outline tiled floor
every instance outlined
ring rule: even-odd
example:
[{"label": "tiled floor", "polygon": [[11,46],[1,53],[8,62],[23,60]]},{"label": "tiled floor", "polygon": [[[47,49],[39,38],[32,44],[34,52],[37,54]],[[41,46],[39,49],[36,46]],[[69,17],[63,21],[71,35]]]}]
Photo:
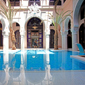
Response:
[{"label": "tiled floor", "polygon": [[8,71],[10,72],[6,71],[6,72],[1,71],[0,74],[0,85],[85,85],[85,71],[51,71],[49,74],[49,71],[26,71],[26,72],[23,70],[19,71]]},{"label": "tiled floor", "polygon": [[[85,85],[85,70],[76,70],[72,71],[74,70],[70,71],[71,70],[67,71],[63,70],[64,71],[50,71],[50,68],[48,68],[44,71],[25,71],[23,67],[23,65],[21,69],[20,67],[20,71],[16,71],[10,70],[9,69],[7,66],[5,70],[4,68],[4,71],[0,71],[0,85]],[[9,50],[9,52],[13,52],[11,51],[13,50]],[[18,48],[17,52],[19,50]],[[16,51],[12,51],[14,52],[16,52]]]}]

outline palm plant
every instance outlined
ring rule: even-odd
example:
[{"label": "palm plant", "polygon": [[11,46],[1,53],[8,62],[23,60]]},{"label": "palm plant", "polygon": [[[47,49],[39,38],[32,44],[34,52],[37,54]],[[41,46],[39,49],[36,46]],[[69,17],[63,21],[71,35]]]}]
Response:
[{"label": "palm plant", "polygon": [[9,24],[10,32],[12,44],[12,50],[15,50],[16,49],[15,45],[16,39],[15,41],[15,36],[14,31],[12,27],[13,16],[16,15],[16,11],[15,13],[14,10],[11,6],[10,1],[8,0],[8,10],[6,10],[0,3],[1,12],[5,15],[8,20]]},{"label": "palm plant", "polygon": [[54,48],[55,50],[58,49],[58,28],[60,24],[61,26],[61,23],[68,17],[66,16],[70,16],[73,17],[71,15],[72,11],[70,10],[64,11],[66,12],[63,11],[59,13],[59,11],[57,11],[57,5],[59,1],[60,0],[56,0],[55,3],[54,9],[55,9],[56,16],[54,16],[51,14],[49,14],[49,16],[52,20],[55,30],[54,39]]}]

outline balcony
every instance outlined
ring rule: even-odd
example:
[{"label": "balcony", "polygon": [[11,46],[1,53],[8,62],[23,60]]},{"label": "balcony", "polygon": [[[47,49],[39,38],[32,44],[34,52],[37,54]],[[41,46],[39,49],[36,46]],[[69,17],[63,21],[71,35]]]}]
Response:
[{"label": "balcony", "polygon": [[20,1],[10,1],[12,7],[13,6],[20,6]]},{"label": "balcony", "polygon": [[[51,6],[55,5],[55,1],[54,0],[50,0],[49,3],[50,7]],[[59,0],[59,1],[57,5],[61,5],[61,1]]]}]

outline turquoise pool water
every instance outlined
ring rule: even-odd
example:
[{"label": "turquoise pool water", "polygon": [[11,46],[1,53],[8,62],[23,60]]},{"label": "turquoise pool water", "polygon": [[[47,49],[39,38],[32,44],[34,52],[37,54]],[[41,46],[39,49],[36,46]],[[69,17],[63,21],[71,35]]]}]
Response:
[{"label": "turquoise pool water", "polygon": [[7,64],[10,70],[19,70],[23,67],[26,71],[43,71],[47,68],[48,64],[50,66],[50,70],[54,71],[57,70],[85,70],[85,62],[83,62],[79,60],[72,58],[70,58],[70,55],[85,55],[84,53],[74,52],[70,51],[66,51],[62,50],[63,51],[58,51],[48,50],[50,51],[42,50],[28,50],[26,51],[22,51],[24,52],[20,51],[12,53],[4,54],[1,50],[0,55],[0,70],[4,70],[6,67]]}]

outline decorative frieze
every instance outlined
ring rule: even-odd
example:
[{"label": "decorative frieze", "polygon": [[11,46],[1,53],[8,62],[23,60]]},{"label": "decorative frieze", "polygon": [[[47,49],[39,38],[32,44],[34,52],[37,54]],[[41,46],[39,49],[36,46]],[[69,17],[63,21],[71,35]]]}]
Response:
[{"label": "decorative frieze", "polygon": [[38,4],[35,3],[29,7],[28,14],[31,16],[40,16],[41,14],[41,10],[39,8]]}]

